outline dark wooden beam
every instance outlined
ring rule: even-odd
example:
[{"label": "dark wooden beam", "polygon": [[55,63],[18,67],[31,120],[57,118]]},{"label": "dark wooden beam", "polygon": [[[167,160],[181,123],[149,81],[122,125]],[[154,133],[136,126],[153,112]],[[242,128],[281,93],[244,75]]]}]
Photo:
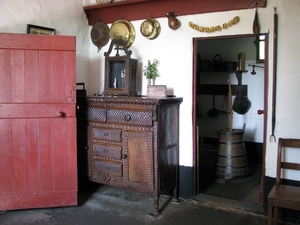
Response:
[{"label": "dark wooden beam", "polygon": [[84,10],[88,19],[88,25],[94,25],[99,19],[105,23],[112,23],[117,20],[122,18],[131,21],[137,20],[146,19],[150,17],[157,18],[166,17],[166,13],[174,11],[178,13],[180,17],[181,16],[185,15],[206,13],[213,12],[217,12],[235,10],[247,9],[255,7],[257,2],[257,7],[266,7],[266,0],[219,0],[127,0],[127,1],[96,5],[92,6],[88,6],[84,7]]}]

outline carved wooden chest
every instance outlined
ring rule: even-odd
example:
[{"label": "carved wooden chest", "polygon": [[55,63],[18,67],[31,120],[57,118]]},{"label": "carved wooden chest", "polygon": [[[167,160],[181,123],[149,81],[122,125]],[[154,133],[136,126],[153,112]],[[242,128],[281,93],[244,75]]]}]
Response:
[{"label": "carved wooden chest", "polygon": [[158,98],[136,97],[86,97],[87,105],[86,112],[88,124],[88,153],[89,175],[90,180],[100,183],[110,185],[127,188],[140,192],[153,194],[154,198],[154,211],[148,215],[156,217],[159,215],[159,196],[162,192],[173,189],[174,199],[178,200],[177,186],[178,182],[179,144],[179,106],[183,99],[174,97]]}]

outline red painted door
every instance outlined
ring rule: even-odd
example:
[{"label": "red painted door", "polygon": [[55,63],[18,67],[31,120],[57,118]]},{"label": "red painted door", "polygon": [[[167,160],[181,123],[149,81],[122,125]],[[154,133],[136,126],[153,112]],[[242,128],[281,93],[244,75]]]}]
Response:
[{"label": "red painted door", "polygon": [[7,210],[77,205],[77,170],[76,147],[76,119],[75,114],[76,92],[76,66],[75,37],[20,34],[0,34],[0,210]]}]

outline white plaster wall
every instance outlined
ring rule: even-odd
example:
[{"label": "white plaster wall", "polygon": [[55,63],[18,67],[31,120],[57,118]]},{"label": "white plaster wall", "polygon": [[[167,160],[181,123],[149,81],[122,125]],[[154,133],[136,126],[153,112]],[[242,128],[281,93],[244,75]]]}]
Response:
[{"label": "white plaster wall", "polygon": [[[272,1],[273,5],[277,7],[278,18],[279,22],[278,27],[278,49],[277,84],[276,118],[276,127],[275,134],[276,138],[283,137],[300,138],[299,130],[300,126],[299,114],[300,110],[300,103],[299,99],[300,93],[300,80],[299,76],[300,64],[299,65],[300,53],[299,49],[300,41],[299,36],[300,18],[299,13],[300,5],[300,1],[296,0],[291,0],[281,1],[277,0],[276,2]],[[267,141],[266,164],[266,174],[273,177],[275,176],[276,160],[276,151],[277,143]],[[300,176],[296,173],[289,172],[286,177],[291,179],[300,180]],[[288,157],[296,161],[300,161],[299,153],[291,152]],[[270,137],[271,127],[271,120],[269,120],[268,133],[267,137]],[[269,115],[271,115],[271,111],[269,111]],[[271,90],[268,91],[271,95]],[[271,105],[270,98],[269,101]]]},{"label": "white plaster wall", "polygon": [[[139,28],[142,21],[132,21],[136,31],[136,38],[131,48],[134,57],[139,60],[139,72],[141,85],[140,94],[146,94],[146,81],[142,76],[142,70],[147,60],[156,58],[160,60],[160,68],[161,77],[157,79],[156,84],[167,84],[170,93],[184,98],[181,108],[180,127],[180,165],[187,166],[192,166],[192,80],[193,66],[192,61],[193,37],[202,37],[245,34],[252,33],[252,23],[254,16],[254,9],[245,10],[182,16],[177,17],[183,25],[175,32],[167,27],[167,18],[157,18],[162,27],[161,35],[156,39],[151,41],[143,37],[139,32]],[[96,48],[91,42],[89,36],[90,27],[88,26],[82,6],[91,0],[75,0],[69,1],[53,0],[49,1],[43,0],[1,0],[0,15],[1,15],[0,32],[26,33],[26,23],[55,28],[58,35],[77,35],[77,82],[86,82],[89,95],[103,89],[104,60],[103,53],[108,50],[106,45],[98,54]],[[276,137],[299,137],[300,120],[298,119],[300,108],[300,103],[298,99],[300,95],[300,81],[299,77],[300,65],[299,61],[300,55],[299,46],[300,42],[299,31],[300,18],[298,14],[300,4],[300,0],[267,0],[267,8],[258,10],[261,27],[261,32],[270,33],[269,54],[269,79],[270,85],[267,98],[269,109],[267,113],[271,115],[272,90],[271,86],[272,82],[273,64],[272,56],[273,50],[273,7],[277,7],[279,19],[278,52],[278,73],[276,123]],[[221,24],[230,20],[237,15],[242,19],[239,24],[227,30],[210,34],[200,33],[189,28],[187,23],[191,21],[202,26],[209,26]],[[268,141],[271,133],[271,118],[269,115],[266,142],[267,147],[266,156],[266,176],[275,177],[276,153],[277,143]],[[291,173],[286,176],[292,179],[300,179],[296,174]],[[290,153],[291,158],[297,158],[298,154]]]},{"label": "white plaster wall", "polygon": [[[192,135],[192,87],[193,65],[193,37],[224,35],[230,35],[252,33],[252,23],[254,16],[254,9],[250,10],[232,11],[228,12],[192,15],[182,16],[178,17],[182,24],[180,28],[174,31],[169,28],[167,18],[156,18],[159,22],[161,26],[161,32],[159,37],[154,40],[149,40],[142,36],[139,30],[143,20],[137,21],[131,21],[134,26],[136,31],[136,35],[134,43],[130,48],[133,52],[133,57],[139,59],[139,69],[138,73],[141,80],[141,89],[140,94],[146,94],[147,81],[142,74],[142,70],[148,59],[160,59],[160,64],[159,69],[161,76],[156,80],[156,84],[166,84],[169,90],[169,94],[173,94],[184,98],[183,102],[180,107],[180,165],[187,166],[192,166],[193,154],[193,148],[192,143],[193,139]],[[108,49],[109,45],[105,45],[98,54],[96,46],[91,46],[91,69],[94,74],[93,81],[89,86],[90,94],[98,92],[100,84],[100,91],[103,91],[104,54]],[[189,21],[201,25],[206,26],[219,25],[229,21],[237,15],[241,18],[240,23],[232,28],[211,34],[203,33],[193,30],[188,25]]]},{"label": "white plaster wall", "polygon": [[[166,18],[157,18],[161,25],[162,31],[159,37],[152,41],[145,39],[139,32],[139,28],[142,21],[131,21],[136,29],[136,38],[131,48],[133,52],[133,56],[139,59],[139,72],[142,84],[141,94],[145,94],[146,90],[146,82],[142,75],[142,69],[148,59],[158,58],[161,62],[160,68],[161,76],[156,82],[156,84],[166,84],[171,91],[171,93],[184,98],[183,104],[181,105],[180,130],[180,165],[187,166],[192,166],[192,96],[192,77],[193,69],[192,61],[193,37],[201,37],[220,36],[244,34],[251,34],[254,15],[254,9],[215,13],[181,16],[178,17],[182,25],[178,30],[174,31],[168,28]],[[262,33],[269,33],[269,80],[270,84],[267,97],[269,109],[267,113],[271,115],[272,92],[273,56],[273,23],[274,7],[276,7],[279,18],[278,53],[278,77],[277,110],[276,137],[300,137],[298,130],[300,126],[298,118],[300,104],[296,100],[300,93],[299,84],[298,72],[300,68],[298,61],[300,54],[297,47],[299,44],[299,19],[298,12],[300,1],[294,0],[279,1],[277,0],[268,0],[266,8],[258,8],[260,24]],[[91,72],[95,73],[92,84],[88,90],[92,93],[103,90],[103,53],[108,50],[105,46],[98,54],[95,47],[91,45]],[[268,126],[267,133],[265,142],[267,147],[266,156],[266,176],[275,177],[276,153],[277,143],[272,142],[268,139],[271,133],[271,117],[269,116],[267,122]],[[221,24],[230,20],[236,15],[240,16],[241,20],[239,24],[227,30],[210,34],[204,33],[200,33],[189,28],[188,24],[189,20],[198,25],[209,26]],[[298,179],[296,174],[288,174],[289,179]]]},{"label": "white plaster wall", "polygon": [[90,45],[89,32],[89,28],[87,25],[87,21],[86,16],[83,10],[83,0],[62,1],[60,0],[31,0],[27,1],[21,0],[1,0],[0,5],[0,13],[1,17],[0,24],[0,32],[5,33],[27,33],[27,24],[31,24],[40,26],[53,28],[56,29],[56,34],[61,35],[76,36],[77,66],[77,82],[88,82],[89,66],[89,51]]}]

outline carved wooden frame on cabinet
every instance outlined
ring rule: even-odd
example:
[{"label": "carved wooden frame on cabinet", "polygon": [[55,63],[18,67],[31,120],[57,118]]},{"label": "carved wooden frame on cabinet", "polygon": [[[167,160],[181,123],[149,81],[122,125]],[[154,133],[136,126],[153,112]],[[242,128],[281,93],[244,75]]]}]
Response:
[{"label": "carved wooden frame on cabinet", "polygon": [[[108,52],[104,52],[105,60],[105,78],[104,95],[137,95],[137,84],[136,80],[137,76],[136,77],[137,71],[137,59],[132,59],[131,57],[132,51],[127,49],[126,43],[121,39],[114,39],[111,43]],[[116,56],[112,57],[110,55],[112,50],[115,45],[117,51]],[[124,51],[126,55],[122,56],[118,55],[120,50]]]}]

